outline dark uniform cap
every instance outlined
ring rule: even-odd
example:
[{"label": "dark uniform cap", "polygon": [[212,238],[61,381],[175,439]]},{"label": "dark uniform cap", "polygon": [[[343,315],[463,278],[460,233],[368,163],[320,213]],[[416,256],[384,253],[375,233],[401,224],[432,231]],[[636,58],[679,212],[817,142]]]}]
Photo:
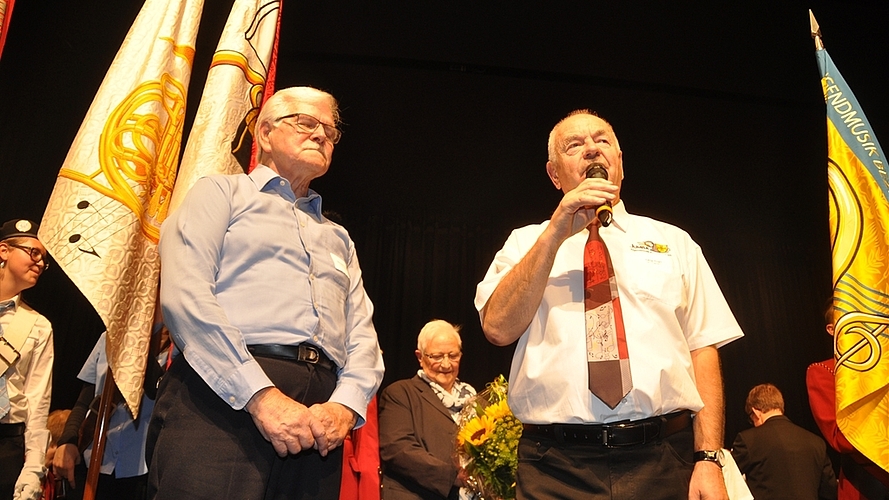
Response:
[{"label": "dark uniform cap", "polygon": [[34,222],[24,219],[15,219],[5,222],[0,229],[0,241],[16,237],[28,237],[37,238],[38,224]]}]

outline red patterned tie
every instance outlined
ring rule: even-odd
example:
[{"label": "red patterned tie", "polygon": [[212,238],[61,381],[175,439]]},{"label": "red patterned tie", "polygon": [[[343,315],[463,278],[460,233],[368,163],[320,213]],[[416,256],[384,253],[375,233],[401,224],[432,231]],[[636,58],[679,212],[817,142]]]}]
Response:
[{"label": "red patterned tie", "polygon": [[632,388],[627,346],[616,281],[611,261],[606,248],[599,236],[597,226],[591,226],[584,253],[584,284],[586,339],[590,391],[613,410]]}]

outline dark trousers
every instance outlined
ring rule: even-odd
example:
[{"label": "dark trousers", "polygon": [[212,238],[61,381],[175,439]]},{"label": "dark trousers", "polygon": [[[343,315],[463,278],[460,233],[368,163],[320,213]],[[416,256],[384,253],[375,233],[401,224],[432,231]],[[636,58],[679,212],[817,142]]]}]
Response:
[{"label": "dark trousers", "polygon": [[[156,500],[202,499],[220,500],[338,499],[342,465],[342,447],[322,457],[313,449],[283,458],[278,457],[271,444],[262,437],[249,414],[243,410],[234,410],[213,392],[182,356],[178,356],[162,380],[149,428],[146,456],[149,467],[149,498]],[[258,357],[257,361],[279,390],[306,406],[327,401],[336,386],[336,373],[313,364]]]},{"label": "dark trousers", "polygon": [[[143,475],[124,478],[118,478],[114,473],[110,474],[99,473],[98,482],[95,489],[95,500],[147,500],[147,474]],[[88,473],[87,464],[83,461],[75,466],[75,476],[76,488],[67,485],[67,500],[79,500],[83,498],[84,490]]]},{"label": "dark trousers", "polygon": [[12,498],[15,484],[19,476],[24,465],[24,437],[20,435],[9,437],[0,437],[0,500],[8,500]]},{"label": "dark trousers", "polygon": [[618,448],[612,448],[582,443],[560,443],[555,440],[536,436],[521,438],[518,451],[517,499],[557,499],[674,500],[687,498],[693,463],[694,439],[691,427],[661,440],[648,444]]}]

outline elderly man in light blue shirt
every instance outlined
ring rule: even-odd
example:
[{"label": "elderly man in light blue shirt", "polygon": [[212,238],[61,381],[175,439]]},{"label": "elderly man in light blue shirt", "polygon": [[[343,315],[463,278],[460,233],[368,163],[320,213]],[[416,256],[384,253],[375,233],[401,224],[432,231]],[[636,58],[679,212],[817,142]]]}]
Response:
[{"label": "elderly man in light blue shirt", "polygon": [[197,182],[181,206],[163,225],[159,247],[162,263],[161,305],[175,344],[182,351],[161,384],[149,434],[149,491],[151,498],[338,498],[342,443],[349,430],[364,423],[366,408],[382,380],[383,362],[372,320],[373,307],[365,292],[354,245],[345,229],[322,216],[321,197],[308,184],[328,171],[334,146],[340,137],[336,100],[329,94],[306,86],[281,90],[264,105],[256,125],[260,164],[249,175],[211,176]]}]

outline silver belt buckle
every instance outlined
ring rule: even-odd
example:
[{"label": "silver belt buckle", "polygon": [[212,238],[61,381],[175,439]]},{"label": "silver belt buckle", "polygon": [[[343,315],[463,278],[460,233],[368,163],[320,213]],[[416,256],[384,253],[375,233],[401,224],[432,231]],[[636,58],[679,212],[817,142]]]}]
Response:
[{"label": "silver belt buckle", "polygon": [[307,362],[314,364],[319,361],[319,353],[317,349],[313,347],[304,345],[300,345],[299,347],[301,360]]}]

